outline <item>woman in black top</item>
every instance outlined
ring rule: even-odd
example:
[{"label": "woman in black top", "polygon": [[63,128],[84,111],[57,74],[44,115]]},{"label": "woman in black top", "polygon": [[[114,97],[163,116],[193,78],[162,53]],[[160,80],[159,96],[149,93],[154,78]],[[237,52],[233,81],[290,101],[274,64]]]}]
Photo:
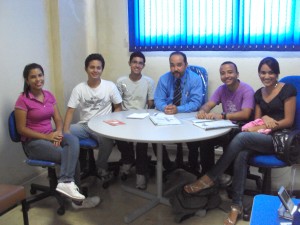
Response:
[{"label": "woman in black top", "polygon": [[280,73],[279,65],[276,59],[269,57],[262,60],[259,65],[258,68],[259,77],[264,86],[255,92],[255,119],[260,118],[264,121],[264,125],[253,127],[248,129],[244,132],[239,133],[230,143],[227,150],[212,169],[199,179],[193,183],[184,187],[185,191],[188,193],[195,193],[215,185],[219,176],[223,174],[232,161],[234,161],[234,173],[232,186],[233,190],[232,197],[232,203],[231,210],[227,218],[224,222],[225,225],[232,225],[236,224],[237,219],[242,210],[243,193],[247,175],[247,162],[250,156],[256,153],[271,154],[275,152],[271,135],[255,132],[260,129],[270,129],[273,131],[288,128],[292,128],[295,116],[296,98],[297,93],[295,87],[292,85],[278,82],[278,78]]}]

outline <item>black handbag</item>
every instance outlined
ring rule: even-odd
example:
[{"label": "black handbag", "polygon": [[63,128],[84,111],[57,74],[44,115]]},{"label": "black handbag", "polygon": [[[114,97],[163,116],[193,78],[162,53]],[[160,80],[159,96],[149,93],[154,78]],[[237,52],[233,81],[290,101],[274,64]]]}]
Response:
[{"label": "black handbag", "polygon": [[271,133],[272,137],[275,153],[278,159],[279,159],[285,162],[289,165],[292,165],[300,162],[300,131],[293,131],[289,129],[283,129]]}]

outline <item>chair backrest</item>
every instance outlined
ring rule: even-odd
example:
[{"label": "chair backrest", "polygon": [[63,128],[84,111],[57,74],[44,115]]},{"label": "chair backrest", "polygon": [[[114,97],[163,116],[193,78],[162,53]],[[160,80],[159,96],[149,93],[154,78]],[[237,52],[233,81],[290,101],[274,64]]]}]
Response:
[{"label": "chair backrest", "polygon": [[[21,136],[18,132],[16,127],[16,123],[14,111],[12,111],[9,117],[8,122],[9,131],[10,137],[13,142],[21,142]],[[29,165],[34,166],[51,167],[55,167],[55,163],[50,161],[38,160],[30,159],[26,159],[25,162]],[[28,156],[25,151],[24,152],[26,156]],[[23,145],[22,146],[23,148]],[[24,148],[23,149],[24,151]]]},{"label": "chair backrest", "polygon": [[14,111],[12,111],[9,117],[8,122],[9,131],[10,137],[13,142],[19,142],[21,141],[21,137],[17,130],[16,126],[16,122],[15,118]]},{"label": "chair backrest", "polygon": [[202,96],[203,96],[202,101],[202,106],[207,100],[208,84],[208,75],[206,69],[202,67],[193,65],[189,65],[187,68],[193,72],[197,74],[201,77],[203,89]]},{"label": "chair backrest", "polygon": [[296,111],[294,125],[295,129],[300,130],[300,96],[300,75],[289,75],[291,76],[286,76],[281,79],[280,78],[280,82],[287,83],[287,84],[291,84],[297,89],[296,104]]}]

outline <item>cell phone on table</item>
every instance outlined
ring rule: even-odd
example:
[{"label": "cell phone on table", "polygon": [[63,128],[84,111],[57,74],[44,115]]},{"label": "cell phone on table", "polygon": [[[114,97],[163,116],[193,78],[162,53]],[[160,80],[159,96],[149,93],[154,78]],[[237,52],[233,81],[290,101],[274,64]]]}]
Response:
[{"label": "cell phone on table", "polygon": [[293,215],[297,208],[297,206],[296,206],[291,198],[288,193],[286,189],[282,186],[281,186],[278,192],[278,195],[282,203],[287,211],[292,215]]}]

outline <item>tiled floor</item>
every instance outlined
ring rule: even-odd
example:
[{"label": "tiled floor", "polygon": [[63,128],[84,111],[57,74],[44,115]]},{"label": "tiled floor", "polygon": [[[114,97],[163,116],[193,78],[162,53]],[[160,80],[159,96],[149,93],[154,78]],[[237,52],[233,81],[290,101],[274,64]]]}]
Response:
[{"label": "tiled floor", "polygon": [[[60,216],[56,214],[57,204],[55,198],[48,198],[32,205],[29,211],[29,217],[30,225],[121,225],[126,224],[124,221],[124,216],[136,209],[142,206],[149,201],[128,193],[123,190],[120,185],[123,181],[118,178],[111,183],[108,189],[103,189],[101,181],[96,180],[92,178],[88,178],[87,182],[89,186],[89,196],[96,195],[101,196],[102,202],[96,208],[90,209],[74,210],[68,202],[66,211],[64,215]],[[171,225],[179,224],[174,221],[174,215],[169,206],[159,205],[129,224],[134,225]],[[194,216],[182,222],[181,225],[222,225],[223,221],[227,214],[222,209],[215,209],[207,212],[206,216],[202,217]],[[17,207],[0,218],[0,225],[14,225],[23,224],[22,217],[21,208]],[[169,179],[165,185],[167,189],[169,185],[173,186],[178,183],[178,179],[191,179],[190,175],[182,175],[187,173],[180,171],[176,171]],[[149,179],[147,192],[155,193],[155,177]],[[124,182],[128,185],[134,186],[135,182],[135,176],[131,176]],[[47,182],[46,177],[41,177],[35,182]],[[250,223],[241,220],[236,224],[241,225],[245,225]],[[229,201],[223,192],[222,197],[225,203]]]}]

